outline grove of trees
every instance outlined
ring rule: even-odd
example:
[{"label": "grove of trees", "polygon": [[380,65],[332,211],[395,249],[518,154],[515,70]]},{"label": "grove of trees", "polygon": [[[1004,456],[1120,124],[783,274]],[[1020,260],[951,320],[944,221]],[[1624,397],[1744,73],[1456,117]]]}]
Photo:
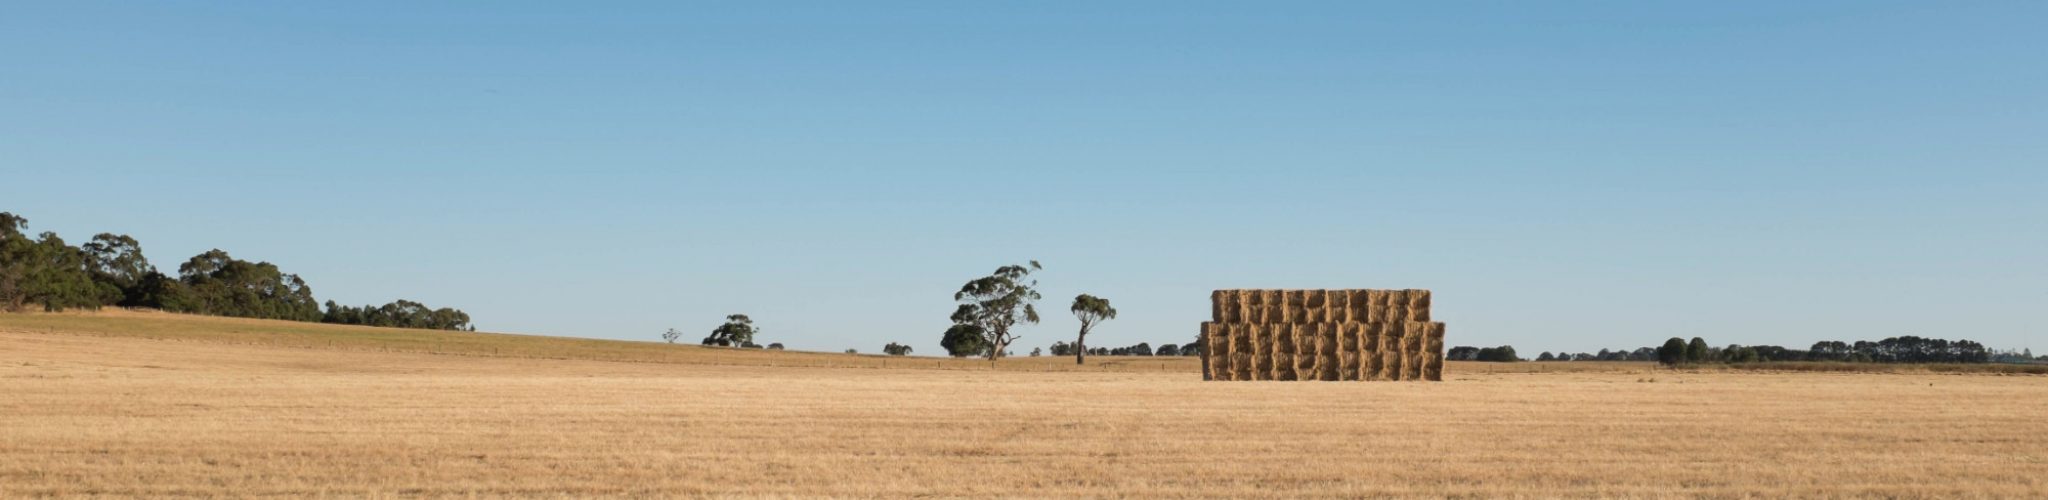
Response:
[{"label": "grove of trees", "polygon": [[1505,362],[1516,362],[1521,361],[1513,346],[1503,346],[1482,348],[1469,346],[1458,346],[1448,349],[1445,354],[1445,360],[1458,361]]},{"label": "grove of trees", "polygon": [[381,306],[367,306],[358,307],[340,306],[330,300],[325,303],[326,311],[322,316],[321,322],[332,323],[404,328],[451,330],[474,329],[470,324],[470,317],[464,312],[450,308],[433,309],[423,304],[406,300],[401,300]]},{"label": "grove of trees", "polygon": [[[1909,335],[1889,338],[1873,342],[1859,341],[1852,343],[1837,341],[1823,341],[1815,343],[1807,351],[1767,345],[1750,346],[1734,345],[1718,348],[1709,347],[1702,338],[1696,337],[1688,342],[1676,337],[1668,339],[1663,346],[1656,349],[1656,360],[1663,365],[1682,365],[1708,363],[1744,363],[1786,361],[1817,361],[1883,363],[1985,363],[1993,361],[1993,353],[1978,342],[1967,340],[1952,341],[1938,338],[1927,338]],[[2027,362],[2023,356],[2018,361]]]},{"label": "grove of trees", "polygon": [[0,212],[0,310],[13,311],[36,305],[49,312],[73,308],[92,309],[108,306],[151,308],[172,312],[265,319],[449,330],[475,330],[468,315],[457,309],[432,307],[403,299],[381,306],[345,307],[328,300],[325,313],[305,280],[268,262],[251,262],[233,258],[226,252],[215,248],[182,262],[175,277],[163,274],[144,256],[140,243],[130,236],[102,233],[83,245],[73,247],[51,231],[30,239],[25,232],[29,220],[16,214]]}]

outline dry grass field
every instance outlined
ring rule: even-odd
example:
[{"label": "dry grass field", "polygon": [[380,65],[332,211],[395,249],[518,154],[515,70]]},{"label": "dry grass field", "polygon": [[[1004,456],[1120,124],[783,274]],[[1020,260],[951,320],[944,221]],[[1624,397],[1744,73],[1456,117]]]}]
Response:
[{"label": "dry grass field", "polygon": [[924,359],[883,367],[876,357],[818,353],[766,352],[502,335],[441,333],[113,312],[97,314],[0,315],[0,498],[58,495],[168,496],[1273,497],[1447,496],[1754,497],[1879,496],[2048,497],[2048,376],[1900,373],[1669,372],[1631,364],[1449,365],[1444,383],[1203,382],[1187,360],[1112,360],[1084,371],[1066,371],[1053,357],[989,363]]}]

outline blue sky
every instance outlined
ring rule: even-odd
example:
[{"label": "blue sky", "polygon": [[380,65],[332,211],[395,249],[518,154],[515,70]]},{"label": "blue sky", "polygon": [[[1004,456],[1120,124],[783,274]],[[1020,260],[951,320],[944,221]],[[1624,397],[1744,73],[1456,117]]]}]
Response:
[{"label": "blue sky", "polygon": [[934,354],[958,285],[1003,264],[1041,259],[1048,321],[1023,331],[1025,349],[1073,337],[1066,302],[1083,291],[1110,298],[1123,313],[1090,339],[1095,346],[1192,341],[1215,288],[1431,288],[1453,345],[1513,345],[1526,354],[1654,345],[1668,336],[1787,346],[1908,334],[1975,339],[2006,349],[2048,341],[2048,29],[2048,5],[2040,2],[1174,2],[465,3],[11,3],[0,18],[0,207],[77,242],[103,231],[132,234],[162,269],[215,246],[305,276],[319,297],[357,305],[406,298],[467,309],[486,330],[650,340],[669,327],[704,333],[734,311],[755,316],[768,339],[802,349],[875,351],[894,340]]}]

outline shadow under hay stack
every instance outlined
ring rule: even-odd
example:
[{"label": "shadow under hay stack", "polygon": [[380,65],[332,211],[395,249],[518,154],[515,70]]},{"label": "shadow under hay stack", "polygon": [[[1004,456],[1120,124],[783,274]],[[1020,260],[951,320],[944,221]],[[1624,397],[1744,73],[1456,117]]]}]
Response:
[{"label": "shadow under hay stack", "polygon": [[1212,321],[1202,323],[1204,380],[1442,380],[1444,323],[1430,321],[1430,292],[1426,290],[1353,290],[1216,290],[1212,295]]}]

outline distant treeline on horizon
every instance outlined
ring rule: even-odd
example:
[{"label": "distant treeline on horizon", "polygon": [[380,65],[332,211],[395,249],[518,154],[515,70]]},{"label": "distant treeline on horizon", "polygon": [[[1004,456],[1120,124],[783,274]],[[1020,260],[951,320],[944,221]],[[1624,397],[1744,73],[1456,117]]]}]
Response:
[{"label": "distant treeline on horizon", "polygon": [[17,311],[34,305],[51,312],[74,308],[95,309],[107,306],[151,308],[174,312],[249,318],[424,329],[475,331],[468,314],[455,308],[433,308],[406,299],[379,306],[346,307],[327,300],[324,313],[306,282],[296,275],[282,272],[275,264],[234,259],[226,252],[215,248],[191,258],[179,266],[176,278],[161,273],[146,259],[138,241],[126,235],[101,233],[82,246],[71,246],[51,231],[31,240],[24,231],[29,220],[9,212],[0,212],[0,310]]},{"label": "distant treeline on horizon", "polygon": [[[1690,342],[1673,337],[1660,347],[1643,347],[1632,350],[1602,350],[1597,353],[1541,353],[1534,361],[1642,361],[1673,365],[1720,363],[1791,362],[1810,361],[1868,363],[2027,363],[2048,361],[2048,355],[2035,357],[2030,350],[2008,351],[1989,349],[1979,342],[1968,340],[1951,340],[1905,335],[1874,341],[1821,341],[1804,350],[1769,345],[1710,347],[1703,338],[1695,337]],[[1459,345],[1446,351],[1446,359],[1468,361],[1525,361],[1517,356],[1512,346],[1482,348]]]}]

